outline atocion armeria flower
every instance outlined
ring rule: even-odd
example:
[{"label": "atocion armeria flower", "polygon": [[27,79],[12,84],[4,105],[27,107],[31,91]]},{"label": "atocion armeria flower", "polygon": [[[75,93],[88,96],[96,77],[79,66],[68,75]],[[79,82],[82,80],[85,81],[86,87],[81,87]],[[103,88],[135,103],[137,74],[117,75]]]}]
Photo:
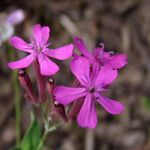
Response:
[{"label": "atocion armeria flower", "polygon": [[78,124],[82,127],[93,128],[95,128],[97,123],[97,117],[96,113],[95,104],[97,102],[108,112],[112,114],[118,114],[122,112],[124,108],[124,107],[121,103],[106,97],[102,95],[102,92],[106,89],[107,85],[109,85],[116,79],[117,75],[117,70],[114,70],[110,65],[106,65],[102,67],[99,72],[99,70],[97,64],[94,65],[91,72],[90,64],[88,60],[84,57],[80,57],[76,59],[74,59],[71,63],[71,70],[72,72],[76,77],[80,83],[80,86],[75,88],[72,87],[58,86],[55,88],[54,93],[56,100],[60,103],[66,105],[76,100],[77,101],[81,99],[82,98],[84,98],[83,103],[83,104],[77,117]]},{"label": "atocion armeria flower", "polygon": [[74,42],[77,47],[81,53],[81,54],[87,58],[88,58],[88,59],[91,64],[98,63],[100,66],[109,65],[114,69],[120,69],[126,65],[127,63],[127,56],[124,54],[119,54],[113,55],[109,52],[105,52],[104,49],[104,44],[100,44],[102,45],[99,47],[94,48],[92,52],[89,51],[85,45],[82,39],[78,38],[79,37],[74,37]]},{"label": "atocion armeria flower", "polygon": [[10,39],[10,43],[16,48],[19,50],[29,53],[29,55],[22,59],[18,61],[12,62],[9,63],[8,66],[13,69],[27,68],[34,60],[38,60],[40,67],[40,73],[47,76],[54,75],[59,69],[59,67],[52,61],[47,57],[52,57],[59,60],[63,60],[69,58],[71,55],[72,57],[72,52],[74,47],[73,44],[70,44],[56,49],[52,49],[48,48],[49,44],[47,43],[49,38],[50,29],[46,26],[42,27],[38,24],[39,25],[35,25],[33,29],[33,38],[32,36],[31,41],[29,44],[24,41],[20,38],[16,36],[14,36]]}]

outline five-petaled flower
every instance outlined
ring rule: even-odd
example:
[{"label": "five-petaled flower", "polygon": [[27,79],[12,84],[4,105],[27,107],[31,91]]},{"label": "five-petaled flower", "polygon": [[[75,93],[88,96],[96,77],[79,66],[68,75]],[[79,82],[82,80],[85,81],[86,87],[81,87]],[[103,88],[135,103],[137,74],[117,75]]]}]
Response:
[{"label": "five-petaled flower", "polygon": [[77,118],[78,123],[81,127],[94,128],[96,127],[97,121],[97,117],[95,107],[95,103],[96,101],[103,106],[105,110],[112,114],[118,114],[122,112],[124,108],[124,107],[121,103],[103,96],[102,93],[106,88],[111,83],[116,79],[118,73],[116,69],[114,69],[109,65],[102,66],[100,70],[99,69],[98,65],[96,62],[93,66],[91,72],[91,69],[89,61],[84,57],[80,57],[76,59],[74,59],[71,63],[71,70],[72,72],[76,77],[80,83],[80,87],[74,87],[57,86],[54,91],[54,94],[57,101],[62,104],[66,105],[73,102],[73,101],[78,100],[81,98],[84,98],[84,101]]},{"label": "five-petaled flower", "polygon": [[[92,52],[88,51],[88,50],[85,44],[82,39],[78,38],[79,37],[74,37],[74,42],[77,47],[83,56],[87,58],[91,64],[98,63],[99,65],[100,66],[109,65],[114,69],[120,69],[126,65],[127,63],[127,56],[125,54],[121,54],[111,55],[111,53],[109,52],[105,52],[104,49],[104,44],[101,44],[101,47],[98,47],[94,48]],[[74,55],[75,57],[79,57],[80,56]]]},{"label": "five-petaled flower", "polygon": [[48,48],[49,44],[47,43],[49,38],[50,29],[46,26],[42,27],[38,24],[39,25],[35,25],[33,29],[33,36],[31,39],[31,43],[27,43],[20,38],[16,36],[12,36],[14,37],[10,38],[10,42],[13,46],[19,50],[26,51],[24,52],[30,53],[29,55],[22,59],[18,61],[12,62],[9,63],[8,66],[13,69],[27,68],[34,60],[38,60],[40,67],[40,73],[47,76],[54,75],[59,69],[59,67],[52,61],[47,57],[52,57],[57,59],[59,60],[63,60],[69,58],[71,55],[72,57],[72,52],[74,47],[73,44],[71,44],[55,49],[50,49]]}]

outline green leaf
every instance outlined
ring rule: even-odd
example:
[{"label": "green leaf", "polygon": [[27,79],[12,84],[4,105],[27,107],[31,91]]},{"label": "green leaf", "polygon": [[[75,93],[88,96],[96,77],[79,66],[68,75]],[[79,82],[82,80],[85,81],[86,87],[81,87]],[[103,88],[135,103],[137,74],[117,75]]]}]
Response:
[{"label": "green leaf", "polygon": [[38,123],[35,119],[33,115],[33,112],[31,115],[31,124],[24,136],[22,142],[21,146],[21,150],[36,150],[37,147],[41,139],[41,131],[40,127]]},{"label": "green leaf", "polygon": [[12,148],[9,150],[23,150],[20,148]]},{"label": "green leaf", "polygon": [[142,104],[146,110],[148,110],[150,113],[150,99],[148,98],[149,97],[143,96],[141,100]]}]

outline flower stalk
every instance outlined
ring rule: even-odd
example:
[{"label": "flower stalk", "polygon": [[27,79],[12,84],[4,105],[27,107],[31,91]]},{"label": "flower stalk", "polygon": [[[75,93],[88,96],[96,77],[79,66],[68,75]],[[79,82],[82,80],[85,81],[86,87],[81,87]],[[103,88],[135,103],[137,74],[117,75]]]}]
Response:
[{"label": "flower stalk", "polygon": [[41,150],[44,144],[44,142],[47,136],[48,132],[48,130],[45,130],[45,131],[40,141],[36,150]]},{"label": "flower stalk", "polygon": [[41,75],[38,61],[34,61],[33,64],[33,69],[34,69],[37,81],[39,96],[38,101],[40,102],[38,103],[42,103],[45,102],[46,98],[46,77],[42,75]]}]

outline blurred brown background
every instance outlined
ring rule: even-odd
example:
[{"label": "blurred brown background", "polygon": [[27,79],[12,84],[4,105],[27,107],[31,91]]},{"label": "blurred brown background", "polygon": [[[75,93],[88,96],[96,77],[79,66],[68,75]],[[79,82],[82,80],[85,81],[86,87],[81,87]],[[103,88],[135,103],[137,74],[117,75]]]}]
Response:
[{"label": "blurred brown background", "polygon": [[[65,124],[58,130],[50,133],[45,145],[45,150],[98,150],[150,150],[150,89],[150,0],[23,0],[0,0],[0,13],[5,12],[7,13],[17,8],[23,9],[26,14],[25,21],[16,27],[15,34],[23,37],[27,39],[33,25],[39,23],[43,25],[47,25],[51,27],[51,41],[54,47],[60,46],[69,42],[73,42],[72,38],[74,35],[82,37],[86,42],[90,49],[100,42],[105,43],[106,49],[112,51],[126,53],[128,57],[129,64],[125,68],[120,71],[119,76],[110,89],[110,96],[117,99],[126,105],[126,109],[123,114],[116,116],[112,116],[107,113],[99,106],[97,108],[97,113],[99,117],[99,122],[95,130],[82,129],[76,126],[66,125]],[[0,53],[0,136],[0,150],[7,150],[15,144],[15,120],[13,92],[13,83],[11,73],[13,72],[7,68],[7,42],[1,46]],[[73,79],[69,69],[69,61],[66,61],[58,64],[63,68],[56,76],[56,83],[58,84],[69,85]],[[21,129],[23,135],[28,125],[29,119],[29,111],[31,106],[24,99],[22,89],[22,98],[21,102],[22,116],[22,122]]]}]

